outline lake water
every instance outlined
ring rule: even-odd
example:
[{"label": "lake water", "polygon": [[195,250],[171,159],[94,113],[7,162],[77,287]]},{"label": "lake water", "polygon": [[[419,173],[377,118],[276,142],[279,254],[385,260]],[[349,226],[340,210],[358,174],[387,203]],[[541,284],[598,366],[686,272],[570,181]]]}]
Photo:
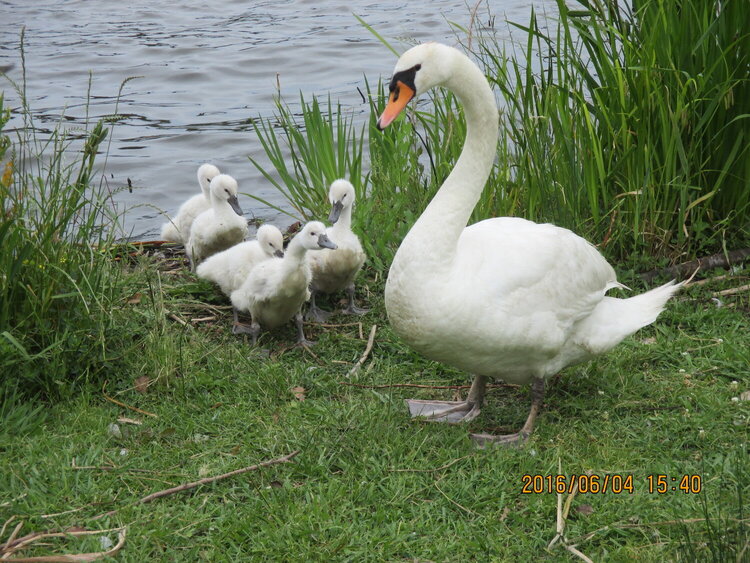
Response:
[{"label": "lake water", "polygon": [[[173,213],[181,202],[198,191],[196,169],[202,162],[211,162],[238,180],[241,192],[252,193],[283,207],[284,201],[248,160],[249,155],[266,163],[248,118],[273,116],[274,98],[279,92],[294,108],[301,91],[308,100],[313,95],[330,96],[364,123],[370,114],[357,89],[364,91],[365,75],[371,84],[389,77],[396,59],[352,14],[357,14],[398,48],[433,39],[457,45],[457,34],[450,21],[468,28],[473,7],[461,0],[344,2],[335,0],[259,1],[187,1],[159,4],[152,1],[76,0],[0,0],[0,67],[11,66],[7,76],[20,83],[21,75],[19,43],[21,29],[25,27],[27,98],[42,131],[52,129],[63,113],[69,127],[80,128],[85,123],[89,72],[91,76],[90,120],[114,113],[117,94],[123,79],[136,76],[124,86],[117,112],[125,117],[114,128],[104,177],[114,191],[132,181],[133,191],[120,190],[113,198],[124,214],[125,234],[135,239],[157,239],[163,211]],[[488,0],[477,5],[475,23],[481,27],[494,26],[498,37],[511,39],[506,20],[527,23],[533,5],[538,12],[556,13],[555,0]],[[293,220],[242,195],[240,202],[248,218],[256,216],[285,228]],[[7,105],[17,111],[21,101],[7,81],[2,83]],[[15,110],[10,128],[22,125]]]}]

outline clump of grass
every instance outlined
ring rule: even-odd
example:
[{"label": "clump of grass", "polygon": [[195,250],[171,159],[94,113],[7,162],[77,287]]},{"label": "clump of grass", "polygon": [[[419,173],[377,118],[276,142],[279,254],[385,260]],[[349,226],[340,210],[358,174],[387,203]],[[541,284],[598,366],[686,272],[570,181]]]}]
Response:
[{"label": "clump of grass", "polygon": [[[300,94],[301,122],[280,97],[278,101],[276,116],[271,119],[253,120],[254,129],[271,164],[276,171],[276,175],[267,170],[251,157],[251,161],[271,184],[280,191],[297,214],[297,218],[306,221],[323,216],[328,210],[327,194],[330,183],[339,178],[348,178],[354,186],[358,197],[363,196],[362,169],[363,141],[362,132],[355,129],[352,116],[343,112],[340,103],[334,106],[329,96],[327,104],[322,105],[315,96],[309,104]],[[255,196],[251,196],[267,205],[287,214],[289,213]]]},{"label": "clump of grass", "polygon": [[[0,385],[5,394],[21,389],[24,394],[57,394],[73,382],[88,379],[107,355],[107,334],[115,329],[110,313],[120,296],[121,280],[119,271],[105,250],[114,240],[117,221],[105,189],[94,180],[96,158],[110,130],[103,119],[82,132],[67,130],[60,125],[43,141],[36,136],[33,113],[26,103],[23,88],[16,88],[22,99],[23,124],[15,139],[1,133],[9,118],[9,111],[0,105],[0,161],[4,169],[0,185],[0,269],[0,370],[5,374]],[[82,143],[77,152],[74,143]]]},{"label": "clump of grass", "polygon": [[491,81],[497,86],[507,110],[501,131],[513,140],[516,181],[523,187],[520,213],[534,220],[551,220],[574,229],[620,258],[634,251],[672,257],[714,250],[748,229],[750,193],[750,35],[745,25],[749,8],[742,3],[638,1],[631,6],[616,1],[580,0],[576,9],[558,0],[559,21],[554,35],[543,28],[534,12],[528,25],[512,24],[527,35],[523,52],[508,55],[501,43],[482,37],[477,52]]}]

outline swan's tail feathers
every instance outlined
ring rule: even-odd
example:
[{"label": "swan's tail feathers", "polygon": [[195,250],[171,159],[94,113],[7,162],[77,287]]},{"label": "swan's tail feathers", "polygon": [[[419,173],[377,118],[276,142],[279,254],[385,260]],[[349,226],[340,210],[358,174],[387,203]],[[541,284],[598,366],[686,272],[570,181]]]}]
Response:
[{"label": "swan's tail feathers", "polygon": [[668,300],[678,291],[682,288],[685,282],[677,283],[673,280],[668,283],[636,296],[625,299],[614,298],[605,296],[589,317],[583,320],[579,326],[578,332],[581,345],[594,355],[604,353],[641,328],[653,323],[664,309]]},{"label": "swan's tail feathers", "polygon": [[179,232],[177,228],[172,220],[162,225],[161,234],[161,239],[166,241],[178,243],[183,243],[182,239]]}]

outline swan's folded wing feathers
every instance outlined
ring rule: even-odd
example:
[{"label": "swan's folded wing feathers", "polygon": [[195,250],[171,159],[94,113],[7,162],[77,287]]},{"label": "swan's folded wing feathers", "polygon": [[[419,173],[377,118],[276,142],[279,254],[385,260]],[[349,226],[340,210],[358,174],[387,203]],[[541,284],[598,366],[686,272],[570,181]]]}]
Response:
[{"label": "swan's folded wing feathers", "polygon": [[506,314],[538,312],[552,312],[569,323],[587,316],[602,298],[606,290],[617,284],[615,274],[611,267],[592,245],[568,230],[547,224],[537,224],[517,218],[497,218],[483,221],[465,229],[459,240],[457,268],[471,278],[471,287],[486,288],[488,302],[504,303]]}]

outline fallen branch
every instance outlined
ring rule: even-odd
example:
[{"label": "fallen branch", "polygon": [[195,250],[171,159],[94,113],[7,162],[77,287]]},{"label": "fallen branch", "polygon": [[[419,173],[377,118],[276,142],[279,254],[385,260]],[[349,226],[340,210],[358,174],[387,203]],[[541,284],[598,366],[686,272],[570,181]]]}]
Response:
[{"label": "fallen branch", "polygon": [[[36,532],[14,541],[12,546],[6,545],[0,552],[0,558],[3,562],[28,563],[34,562],[43,563],[52,563],[85,562],[97,560],[117,554],[125,543],[127,529],[123,527],[104,530],[89,530],[71,529],[60,532]],[[12,558],[8,558],[13,552],[18,551],[39,540],[47,538],[94,535],[113,532],[118,531],[118,543],[109,550],[104,552],[92,552],[88,553]]]},{"label": "fallen branch", "polygon": [[177,322],[183,326],[188,326],[189,323],[174,313],[169,313],[168,317]]},{"label": "fallen branch", "polygon": [[661,269],[657,269],[639,274],[643,280],[649,282],[658,277],[675,277],[684,276],[694,271],[700,271],[720,267],[725,268],[734,264],[742,262],[750,257],[750,248],[745,248],[722,253],[716,254],[681,264]]},{"label": "fallen branch", "polygon": [[[282,463],[287,463],[294,457],[299,454],[299,450],[295,450],[289,454],[276,459],[263,462],[216,476],[204,478],[199,480],[156,492],[146,496],[132,503],[132,505],[144,504],[154,500],[203,485],[208,484],[256,470],[260,468]],[[117,513],[119,509],[115,509],[101,514],[91,520],[97,520]]]},{"label": "fallen branch", "polygon": [[[374,389],[387,388],[412,388],[435,389],[461,390],[466,389],[470,389],[471,385],[430,385],[406,383],[383,384],[375,385],[360,384],[342,381],[338,381],[337,384],[362,388]],[[496,388],[520,388],[522,385],[501,383],[503,384],[487,384],[486,389]]]},{"label": "fallen branch", "polygon": [[140,413],[149,416],[153,417],[158,418],[158,415],[149,412],[126,404],[115,399],[109,396],[103,391],[106,386],[107,382],[106,380],[102,389],[102,393],[105,399],[117,405]]},{"label": "fallen branch", "polygon": [[737,287],[719,291],[712,293],[713,297],[732,295],[750,290],[750,284],[745,285]]},{"label": "fallen branch", "polygon": [[[557,507],[556,534],[547,547],[548,551],[559,541],[561,541],[561,545],[569,552],[587,563],[594,563],[591,559],[583,553],[577,549],[577,545],[567,539],[564,533],[565,528],[572,502],[578,492],[578,480],[576,480],[570,493],[563,504],[563,495],[557,492]],[[558,474],[562,474],[561,462],[558,459]]]},{"label": "fallen branch", "polygon": [[348,373],[346,377],[350,377],[357,373],[360,369],[369,356],[374,344],[375,335],[377,330],[377,325],[374,323],[371,329],[366,347],[362,355],[351,370]]}]

